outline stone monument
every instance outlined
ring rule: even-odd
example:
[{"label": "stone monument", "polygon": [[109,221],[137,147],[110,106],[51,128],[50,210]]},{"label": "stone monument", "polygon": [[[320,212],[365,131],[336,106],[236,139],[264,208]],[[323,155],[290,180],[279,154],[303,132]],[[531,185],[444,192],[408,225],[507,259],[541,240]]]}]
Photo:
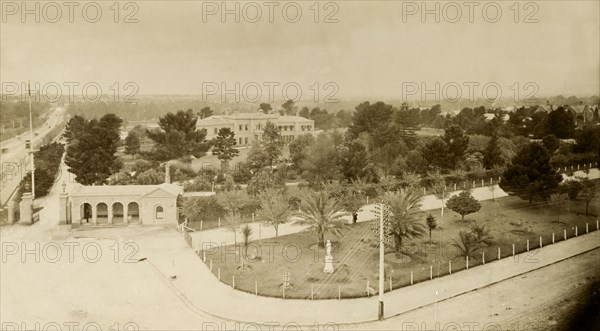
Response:
[{"label": "stone monument", "polygon": [[324,273],[330,273],[330,274],[334,272],[333,261],[333,257],[331,254],[331,242],[327,239],[326,248],[325,265],[324,269]]}]

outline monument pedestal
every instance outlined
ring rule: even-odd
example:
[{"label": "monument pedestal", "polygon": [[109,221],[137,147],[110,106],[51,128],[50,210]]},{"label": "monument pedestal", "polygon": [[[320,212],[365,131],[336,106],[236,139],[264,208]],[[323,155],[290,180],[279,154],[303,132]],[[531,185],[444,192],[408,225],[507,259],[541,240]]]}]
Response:
[{"label": "monument pedestal", "polygon": [[19,205],[20,211],[20,222],[23,224],[27,224],[31,225],[33,222],[33,212],[32,207],[33,199],[31,193],[23,193],[21,201]]},{"label": "monument pedestal", "polygon": [[333,261],[333,256],[329,255],[328,255],[326,256],[325,257],[325,266],[323,271],[324,273],[328,273],[330,274],[334,272]]}]

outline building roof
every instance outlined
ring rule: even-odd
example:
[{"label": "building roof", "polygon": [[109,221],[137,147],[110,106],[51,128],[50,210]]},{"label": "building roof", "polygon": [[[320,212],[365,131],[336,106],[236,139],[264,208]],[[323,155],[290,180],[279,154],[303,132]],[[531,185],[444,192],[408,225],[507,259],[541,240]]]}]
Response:
[{"label": "building roof", "polygon": [[278,117],[278,121],[285,122],[294,122],[311,124],[314,123],[314,120],[312,120],[299,116],[295,116],[286,115]]},{"label": "building roof", "polygon": [[197,121],[197,125],[221,125],[234,124],[228,119],[226,119],[219,115],[214,115],[209,117],[208,117]]},{"label": "building roof", "polygon": [[174,196],[176,196],[183,192],[183,187],[173,184],[164,183],[157,185],[107,185],[91,186],[76,184],[70,192],[71,196],[100,196],[104,195],[113,196],[145,196],[156,191],[162,191]]}]

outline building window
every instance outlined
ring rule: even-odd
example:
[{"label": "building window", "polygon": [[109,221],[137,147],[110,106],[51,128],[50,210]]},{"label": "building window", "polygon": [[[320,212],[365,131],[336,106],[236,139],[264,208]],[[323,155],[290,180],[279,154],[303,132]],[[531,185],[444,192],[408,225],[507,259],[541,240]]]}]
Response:
[{"label": "building window", "polygon": [[245,126],[245,131],[248,131],[249,127],[249,126],[247,123]]},{"label": "building window", "polygon": [[244,139],[246,146],[248,143],[248,137],[245,137]]},{"label": "building window", "polygon": [[242,125],[239,125],[239,131],[242,131],[243,127]]},{"label": "building window", "polygon": [[164,218],[164,214],[163,207],[161,206],[157,206],[155,212],[155,218],[158,219],[162,219]]}]

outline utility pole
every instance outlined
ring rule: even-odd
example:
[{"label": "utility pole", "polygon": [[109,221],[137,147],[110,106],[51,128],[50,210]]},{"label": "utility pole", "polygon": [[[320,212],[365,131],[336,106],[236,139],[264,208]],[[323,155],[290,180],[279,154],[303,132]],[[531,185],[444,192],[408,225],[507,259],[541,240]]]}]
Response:
[{"label": "utility pole", "polygon": [[30,136],[30,152],[31,174],[31,190],[32,200],[35,199],[35,176],[34,157],[33,134],[32,108],[31,99],[31,93],[30,84],[28,81],[28,92],[29,110],[29,114]]},{"label": "utility pole", "polygon": [[380,242],[379,263],[379,292],[378,315],[379,320],[384,320],[384,304],[383,297],[385,289],[384,280],[385,282],[384,267],[384,218],[388,216],[388,211],[387,207],[382,203],[376,204],[376,209],[375,214],[379,216],[379,238]]}]

